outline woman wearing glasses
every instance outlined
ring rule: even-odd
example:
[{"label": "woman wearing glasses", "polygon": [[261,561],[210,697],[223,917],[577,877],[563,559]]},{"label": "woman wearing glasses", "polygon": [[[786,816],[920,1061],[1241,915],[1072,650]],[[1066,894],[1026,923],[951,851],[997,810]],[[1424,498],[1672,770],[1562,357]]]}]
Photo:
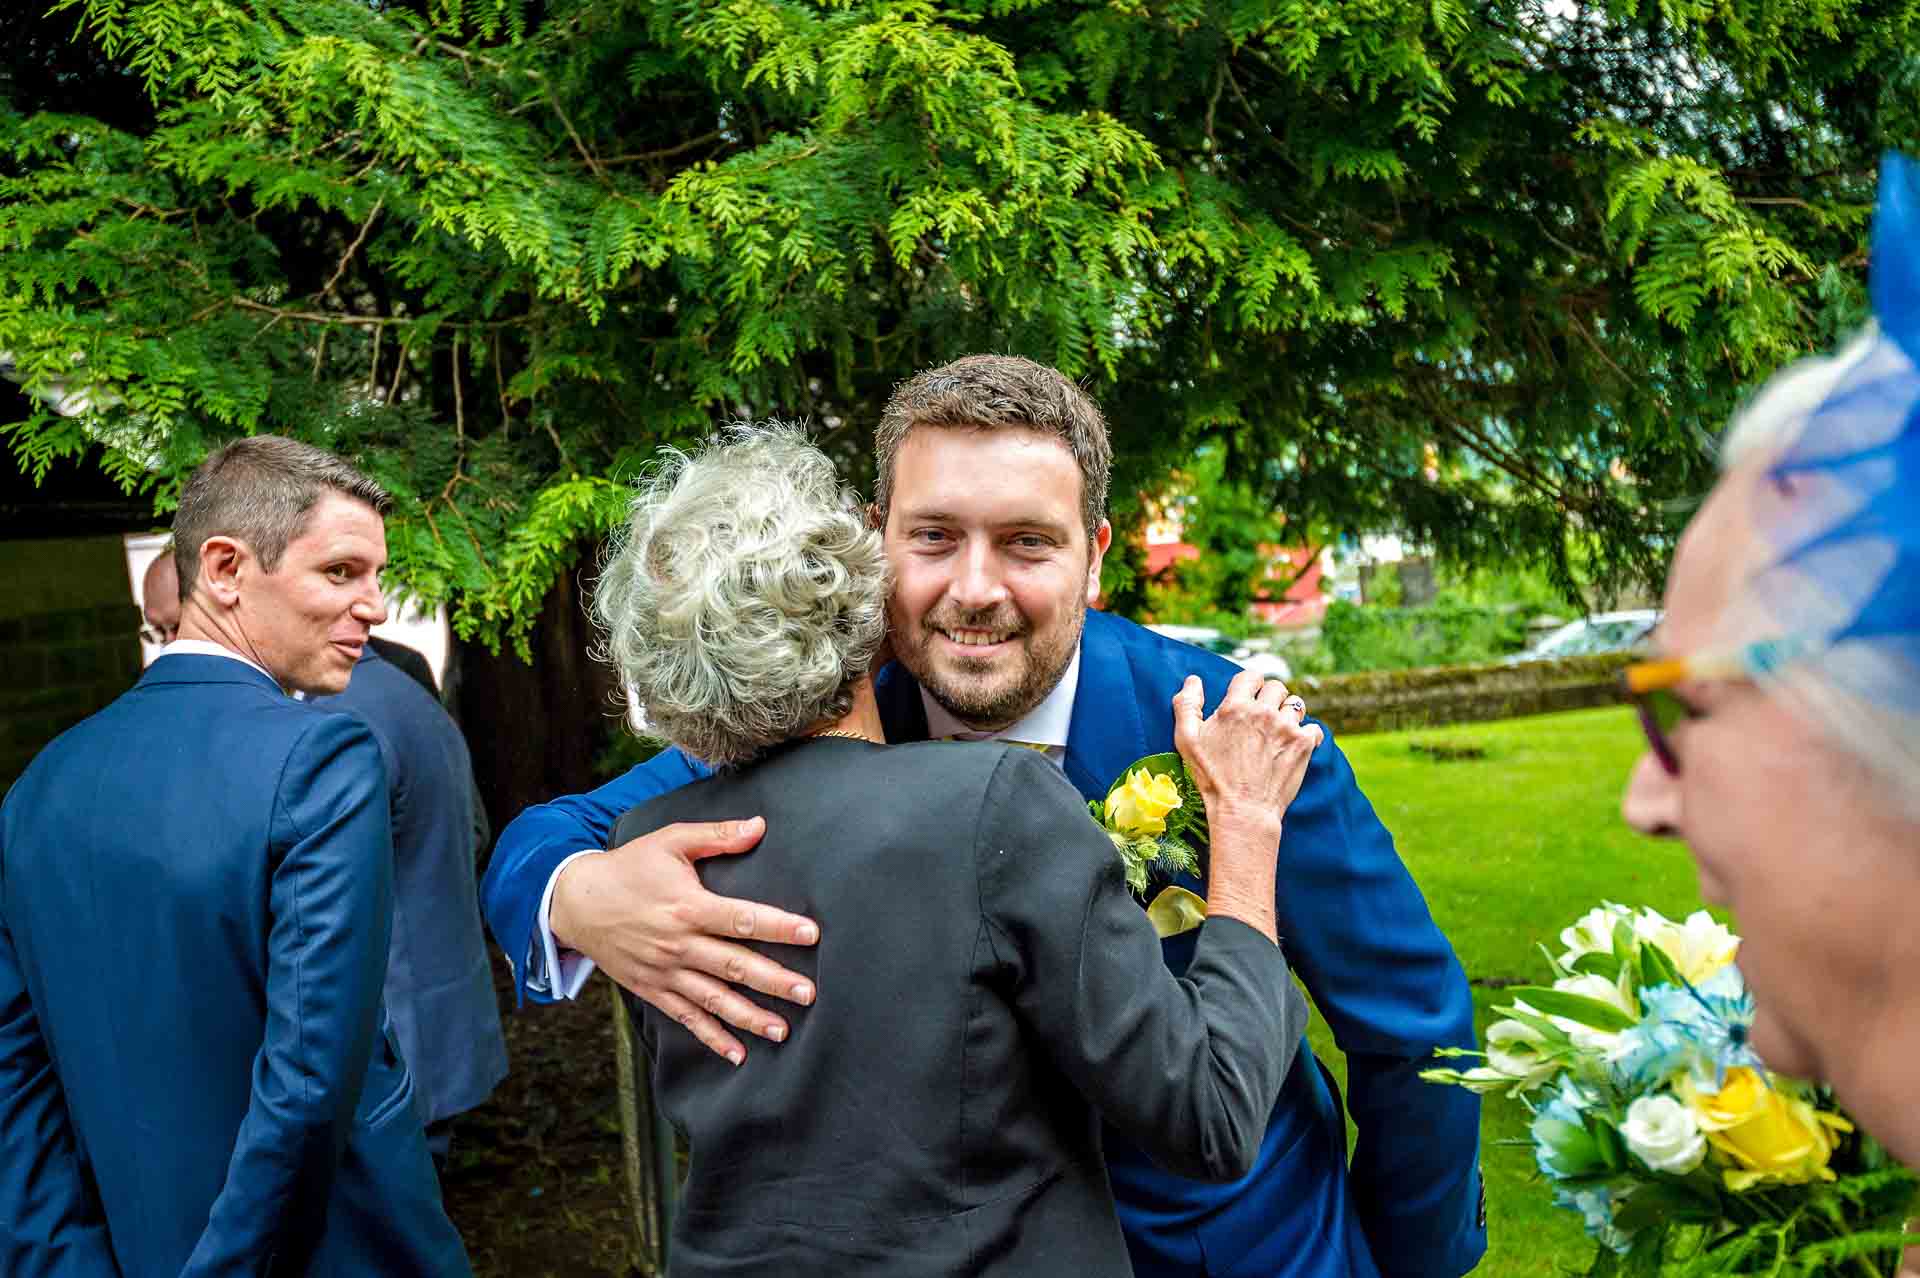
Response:
[{"label": "woman wearing glasses", "polygon": [[1920,1162],[1920,1105],[1915,1101],[1914,1062],[1920,1059],[1920,928],[1913,915],[1920,898],[1920,166],[1891,153],[1884,161],[1873,273],[1876,324],[1834,358],[1804,361],[1769,383],[1729,433],[1725,474],[1686,532],[1674,561],[1658,643],[1662,658],[1626,672],[1652,747],[1633,772],[1623,807],[1628,821],[1647,833],[1684,839],[1697,860],[1703,895],[1733,911],[1744,939],[1739,962],[1757,998],[1754,1047],[1779,1072],[1826,1080],[1863,1125],[1906,1161]]}]

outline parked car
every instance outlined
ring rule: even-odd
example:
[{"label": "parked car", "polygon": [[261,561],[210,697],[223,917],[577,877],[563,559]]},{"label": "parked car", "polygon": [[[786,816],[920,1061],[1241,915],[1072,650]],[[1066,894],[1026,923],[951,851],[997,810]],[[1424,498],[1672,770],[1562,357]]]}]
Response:
[{"label": "parked car", "polygon": [[1648,609],[1601,613],[1569,623],[1552,632],[1527,649],[1504,659],[1510,664],[1523,662],[1620,651],[1637,651],[1646,648],[1651,633],[1661,620],[1661,611]]},{"label": "parked car", "polygon": [[1145,627],[1154,632],[1223,656],[1244,668],[1255,671],[1265,677],[1285,681],[1293,677],[1289,663],[1280,655],[1256,648],[1227,636],[1215,628],[1166,623],[1154,623]]}]

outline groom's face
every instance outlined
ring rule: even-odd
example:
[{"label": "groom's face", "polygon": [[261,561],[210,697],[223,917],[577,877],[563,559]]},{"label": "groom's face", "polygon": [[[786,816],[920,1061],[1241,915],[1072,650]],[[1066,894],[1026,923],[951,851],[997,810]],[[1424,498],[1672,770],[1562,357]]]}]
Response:
[{"label": "groom's face", "polygon": [[1112,534],[1104,521],[1089,539],[1081,510],[1081,474],[1068,448],[1055,437],[1017,428],[990,430],[918,426],[907,435],[896,454],[884,543],[895,578],[888,613],[895,655],[937,702],[962,721],[982,731],[1001,728],[1028,713],[1056,686],[1077,649],[1086,607],[1098,596],[1101,559]]}]

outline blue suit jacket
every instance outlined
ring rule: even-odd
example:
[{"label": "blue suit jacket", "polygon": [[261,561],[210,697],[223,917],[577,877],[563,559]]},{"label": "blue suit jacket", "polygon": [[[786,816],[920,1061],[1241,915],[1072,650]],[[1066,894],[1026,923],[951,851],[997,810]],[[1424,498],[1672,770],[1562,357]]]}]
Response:
[{"label": "blue suit jacket", "polygon": [[[1329,734],[1286,816],[1279,872],[1278,915],[1281,945],[1347,1054],[1350,1107],[1360,1134],[1349,1171],[1341,1107],[1326,1073],[1304,1047],[1288,1076],[1253,1171],[1230,1185],[1207,1185],[1162,1172],[1115,1132],[1107,1133],[1108,1164],[1136,1274],[1280,1278],[1368,1278],[1377,1273],[1451,1278],[1473,1267],[1486,1250],[1478,1156],[1478,1097],[1417,1080],[1436,1046],[1474,1046],[1472,1001],[1464,973]],[[1210,712],[1238,668],[1214,655],[1162,637],[1115,616],[1089,611],[1064,769],[1087,798],[1101,797],[1130,762],[1172,748],[1172,697],[1190,672],[1204,678]],[[583,847],[602,846],[622,812],[705,773],[698,764],[670,750],[598,790],[527,810],[501,834],[482,892],[489,925],[518,965],[529,952],[540,899],[558,861]],[[889,740],[924,740],[927,730],[917,684],[896,665],[879,680],[879,698]],[[1184,971],[1196,933],[1163,944],[1169,967]]]},{"label": "blue suit jacket", "polygon": [[384,771],[375,741],[360,721],[295,703],[259,671],[219,656],[163,656],[130,692],[47,747],[0,806],[0,1270],[12,1278],[190,1275],[467,1275],[463,1245],[444,1214],[407,1074],[385,1032],[380,997],[391,914],[392,853]]},{"label": "blue suit jacket", "polygon": [[480,828],[469,753],[459,729],[438,701],[412,676],[368,647],[356,665],[349,688],[338,696],[315,698],[314,706],[350,712],[373,728],[389,778],[395,863],[394,916],[384,993],[396,1039],[419,1093],[421,1113],[431,1122],[477,1107],[507,1072],[507,1057],[477,903],[476,854]]}]

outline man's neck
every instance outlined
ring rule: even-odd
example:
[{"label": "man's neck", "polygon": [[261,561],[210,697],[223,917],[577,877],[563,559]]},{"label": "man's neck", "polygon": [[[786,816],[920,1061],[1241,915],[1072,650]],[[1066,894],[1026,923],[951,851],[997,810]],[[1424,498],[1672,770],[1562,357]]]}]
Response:
[{"label": "man's neck", "polygon": [[294,690],[271,672],[230,616],[216,614],[205,608],[196,596],[188,599],[183,606],[179,628],[172,643],[185,642],[218,647],[227,655],[248,665],[266,675],[291,696]]}]

